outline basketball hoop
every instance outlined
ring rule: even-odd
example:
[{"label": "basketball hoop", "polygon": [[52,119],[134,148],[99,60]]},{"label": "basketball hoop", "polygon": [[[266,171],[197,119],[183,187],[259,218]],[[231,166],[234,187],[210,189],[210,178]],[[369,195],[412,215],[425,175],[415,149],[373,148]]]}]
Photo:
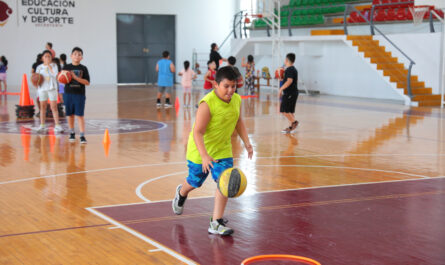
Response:
[{"label": "basketball hoop", "polygon": [[420,25],[423,21],[426,11],[427,12],[433,7],[429,6],[415,6],[413,7],[409,7],[409,9],[412,15],[413,19],[413,24],[416,25]]}]

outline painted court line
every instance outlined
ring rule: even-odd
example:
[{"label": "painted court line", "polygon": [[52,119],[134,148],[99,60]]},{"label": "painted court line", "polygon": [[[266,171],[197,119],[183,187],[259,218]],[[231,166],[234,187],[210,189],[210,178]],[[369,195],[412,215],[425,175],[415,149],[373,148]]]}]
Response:
[{"label": "painted court line", "polygon": [[145,236],[126,226],[125,226],[111,218],[101,213],[90,207],[85,209],[106,221],[120,228],[133,235],[147,243],[148,243],[170,255],[183,262],[186,264],[190,265],[194,265],[198,263],[196,263],[174,251],[151,239]]},{"label": "painted court line", "polygon": [[[258,167],[292,167],[315,168],[330,168],[341,169],[358,170],[376,172],[392,173],[414,177],[417,177],[425,179],[430,177],[420,175],[407,173],[403,172],[384,170],[364,168],[347,167],[337,166],[333,166],[311,165],[255,165]],[[142,193],[141,191],[143,186],[157,180],[174,175],[185,174],[188,172],[186,171],[182,171],[180,172],[172,173],[164,175],[159,176],[155,178],[150,179],[138,185],[135,191],[137,196],[142,200],[146,202],[150,202],[150,200],[145,197]]]},{"label": "painted court line", "polygon": [[[116,170],[136,168],[145,167],[155,166],[176,165],[186,164],[185,160],[184,161],[176,162],[156,163],[136,165],[108,168],[87,170],[67,173],[62,173],[43,176],[11,180],[0,182],[0,186],[1,185],[24,182],[39,179],[49,178],[63,176],[79,174],[84,173],[90,173]],[[319,155],[316,154],[312,155],[286,156],[262,156],[254,157],[254,159],[263,159],[286,158],[294,158],[317,157],[359,157],[390,156],[428,156],[435,157],[440,156],[445,156],[445,154],[329,154]],[[236,158],[233,160],[241,160],[241,158]]]}]

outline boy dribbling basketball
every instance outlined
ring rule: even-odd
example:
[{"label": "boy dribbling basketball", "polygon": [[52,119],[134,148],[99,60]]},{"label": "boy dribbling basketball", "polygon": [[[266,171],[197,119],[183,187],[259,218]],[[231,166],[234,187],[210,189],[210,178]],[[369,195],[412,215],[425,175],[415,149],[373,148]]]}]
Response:
[{"label": "boy dribbling basketball", "polygon": [[295,130],[299,123],[294,117],[295,109],[296,104],[298,96],[298,89],[297,85],[298,79],[298,73],[296,69],[293,65],[295,61],[295,53],[290,53],[286,55],[285,64],[286,68],[284,74],[283,83],[280,88],[278,97],[282,99],[280,107],[280,112],[290,121],[290,126],[282,130],[282,133],[290,133]]},{"label": "boy dribbling basketball", "polygon": [[[175,214],[182,215],[184,204],[189,192],[201,186],[211,171],[215,183],[224,170],[233,167],[233,158],[231,140],[231,136],[235,129],[238,133],[243,141],[248,154],[248,159],[252,158],[253,152],[244,123],[240,115],[241,101],[241,97],[235,93],[238,76],[231,66],[219,68],[216,74],[215,80],[216,82],[214,90],[208,94],[201,100],[197,111],[195,123],[189,137],[187,149],[187,158],[189,174],[184,183],[177,187],[175,197],[172,203],[172,207]],[[227,221],[223,219],[224,212],[228,198],[223,196],[218,189],[216,189],[213,215],[210,221],[208,232],[213,234],[226,235],[233,234],[234,230],[226,226]]]}]

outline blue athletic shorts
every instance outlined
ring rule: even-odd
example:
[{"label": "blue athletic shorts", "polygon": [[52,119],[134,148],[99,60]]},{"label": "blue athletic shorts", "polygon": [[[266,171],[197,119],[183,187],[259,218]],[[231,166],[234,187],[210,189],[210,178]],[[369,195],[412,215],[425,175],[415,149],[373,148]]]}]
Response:
[{"label": "blue athletic shorts", "polygon": [[86,96],[81,94],[64,93],[63,96],[66,114],[66,116],[76,115],[77,116],[84,116],[84,112],[85,106]]},{"label": "blue athletic shorts", "polygon": [[[199,188],[203,184],[207,177],[209,173],[204,173],[202,170],[202,164],[196,164],[188,160],[189,174],[187,178],[187,183],[191,185],[191,186],[195,188]],[[225,170],[233,167],[233,158],[228,158],[224,159],[219,159],[218,162],[212,162],[213,166],[211,169],[212,179],[216,182],[221,173]]]}]

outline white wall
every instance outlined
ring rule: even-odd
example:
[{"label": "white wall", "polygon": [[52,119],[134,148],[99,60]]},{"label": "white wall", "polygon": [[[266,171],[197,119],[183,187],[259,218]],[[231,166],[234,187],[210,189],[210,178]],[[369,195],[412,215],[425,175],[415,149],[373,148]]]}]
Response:
[{"label": "white wall", "polygon": [[[360,57],[358,53],[344,43],[344,36],[326,36],[324,37],[298,37],[288,38],[284,41],[283,56],[287,53],[292,52],[296,54],[296,60],[295,65],[299,73],[299,81],[303,81],[308,90],[317,90],[324,94],[369,98],[395,100],[403,102],[404,98],[392,88],[390,84],[367,62]],[[238,58],[245,57],[249,54],[255,55],[256,69],[260,69],[265,66],[271,68],[272,62],[270,55],[265,56],[266,50],[271,51],[270,42],[264,41],[264,38],[257,38],[257,42],[254,38],[251,38],[238,54]],[[270,69],[273,74],[275,69]],[[255,51],[260,51],[260,53],[255,53]]]},{"label": "white wall", "polygon": [[128,0],[124,1],[116,0],[75,0],[76,6],[70,13],[75,19],[74,25],[66,25],[59,28],[37,27],[33,24],[16,23],[18,11],[23,13],[23,8],[16,6],[22,3],[18,0],[3,0],[13,9],[13,13],[4,26],[0,28],[0,54],[5,55],[9,61],[8,70],[8,85],[17,86],[21,83],[21,77],[23,73],[29,74],[37,53],[43,52],[46,41],[51,41],[57,54],[64,53],[68,55],[74,46],[78,46],[84,49],[84,64],[89,68],[92,84],[113,84],[117,82],[116,13],[146,14],[161,14],[176,15],[176,65],[182,67],[183,60],[191,60],[193,48],[203,51],[210,51],[211,42],[221,43],[231,30],[233,15],[238,7],[235,0],[195,0],[191,1],[179,0]]}]

